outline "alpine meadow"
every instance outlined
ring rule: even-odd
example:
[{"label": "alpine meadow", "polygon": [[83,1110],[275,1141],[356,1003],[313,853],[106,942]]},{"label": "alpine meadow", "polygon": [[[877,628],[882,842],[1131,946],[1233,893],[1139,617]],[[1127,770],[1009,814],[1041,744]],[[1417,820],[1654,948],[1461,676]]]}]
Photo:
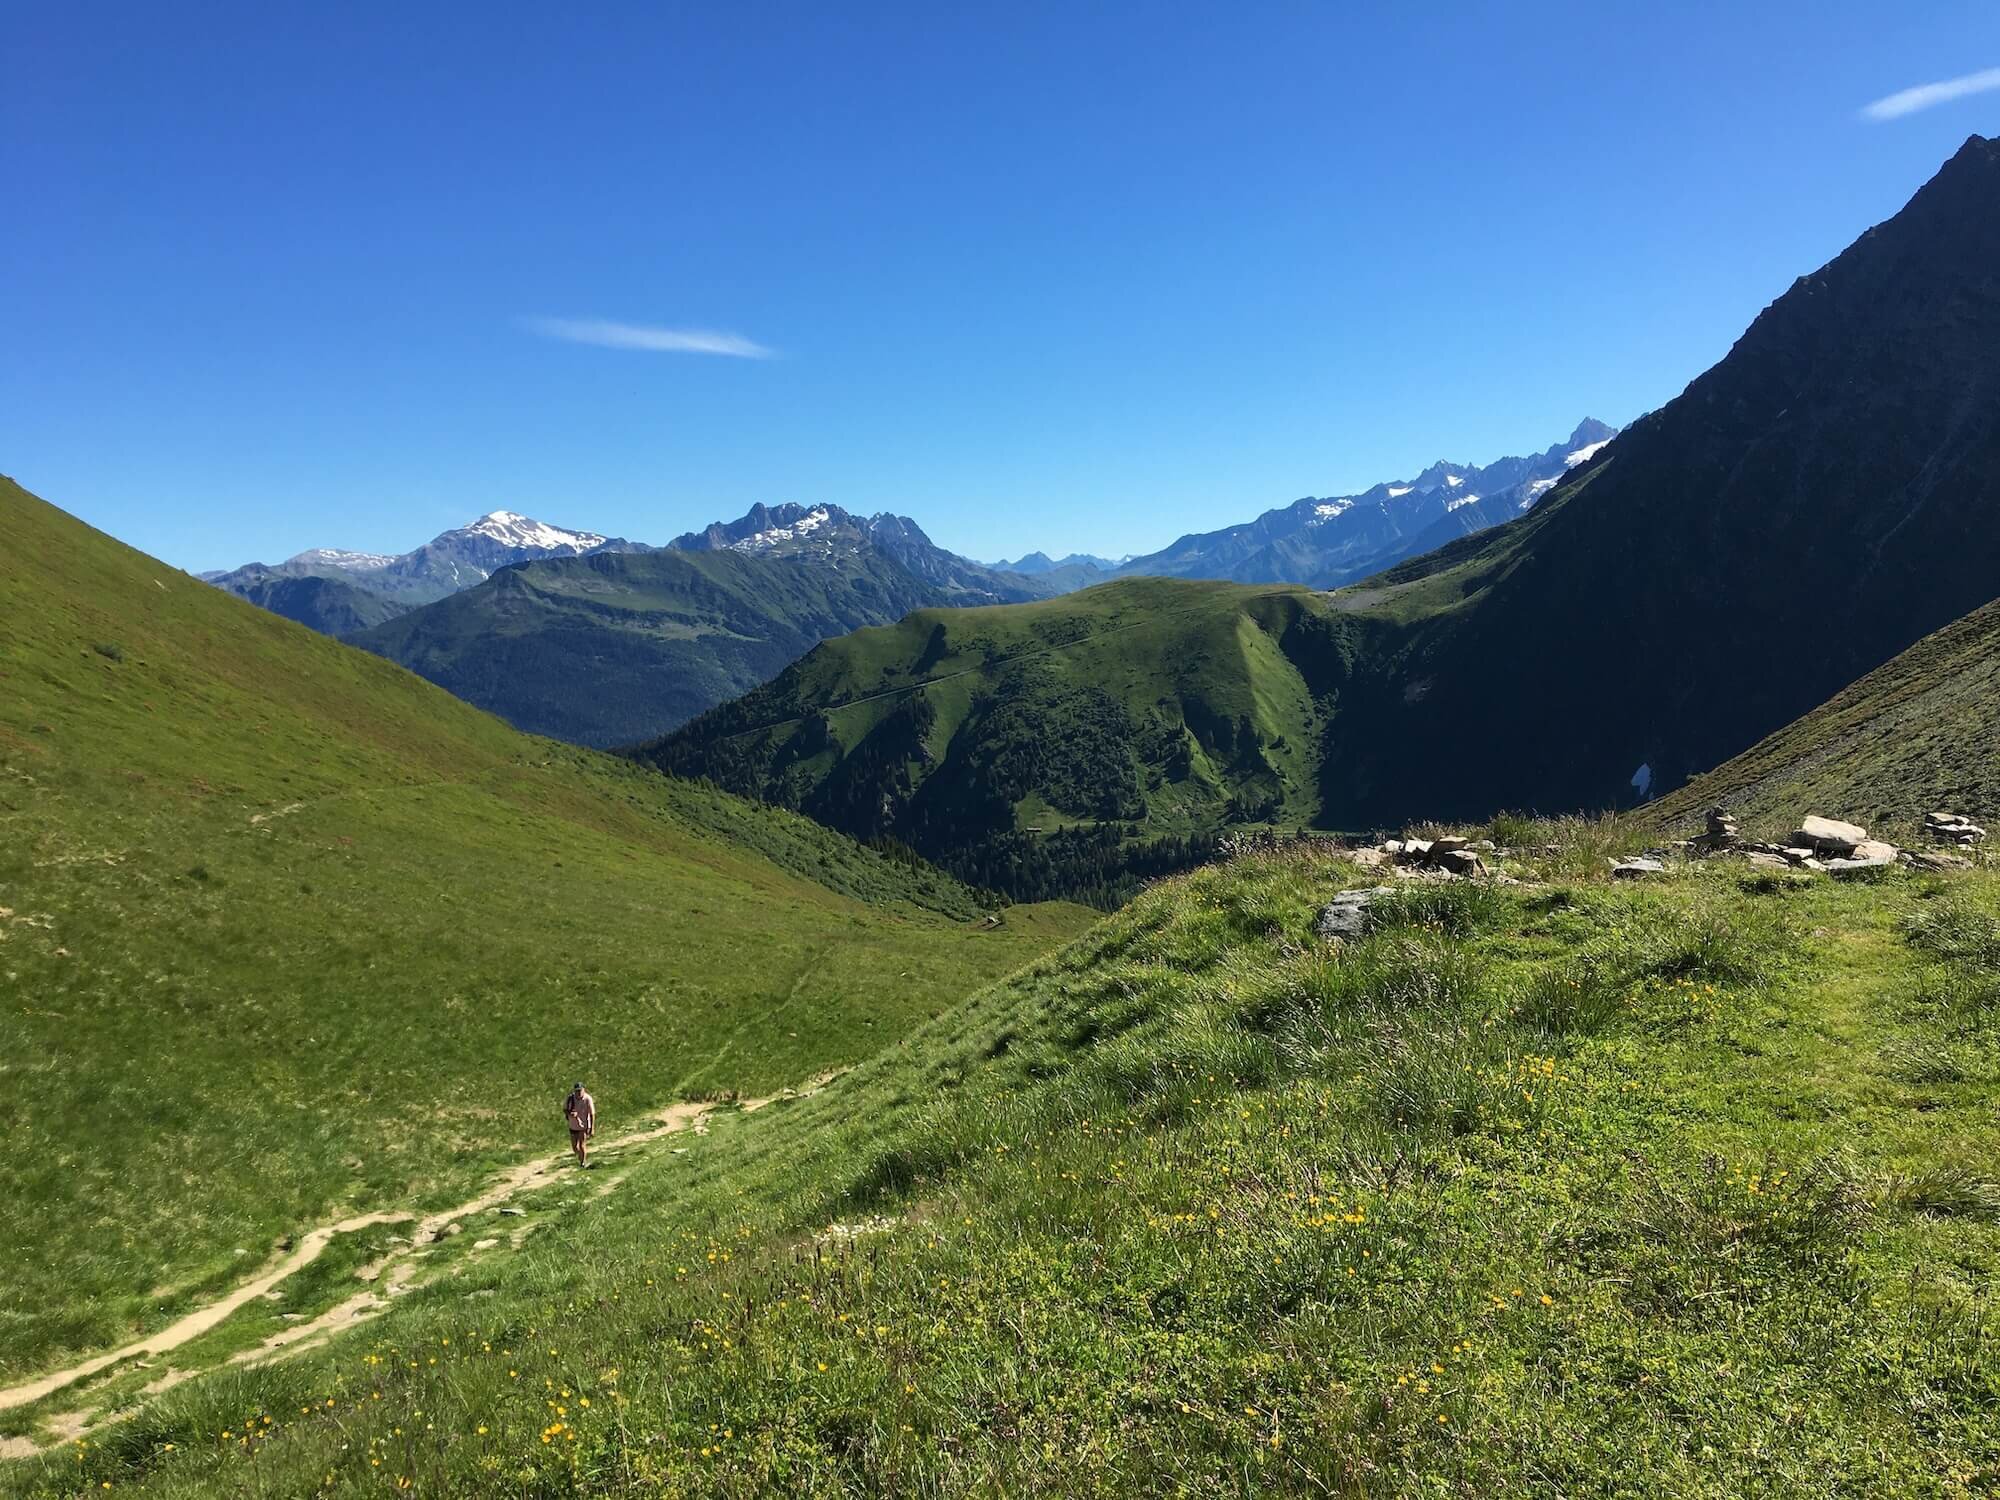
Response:
[{"label": "alpine meadow", "polygon": [[1429,17],[1387,7],[811,9],[252,8],[198,15],[86,0],[0,20],[15,67],[0,113],[14,194],[0,504],[0,1500],[154,1497],[1201,1497],[1974,1500],[2000,1493],[2000,142],[2000,17],[1925,2],[1607,15],[1557,0]]}]

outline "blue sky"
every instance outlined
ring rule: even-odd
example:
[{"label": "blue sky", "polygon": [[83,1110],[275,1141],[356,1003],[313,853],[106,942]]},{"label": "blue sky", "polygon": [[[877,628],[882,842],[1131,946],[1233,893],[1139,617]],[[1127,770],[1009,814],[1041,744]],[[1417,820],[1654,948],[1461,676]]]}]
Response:
[{"label": "blue sky", "polygon": [[1898,207],[1970,133],[2000,133],[2000,90],[1920,97],[1889,119],[1861,112],[1896,91],[2000,68],[2000,6],[1808,0],[1745,4],[731,5],[116,6],[69,0],[1,15],[0,171],[10,205],[0,258],[0,470],[113,534],[190,569],[276,559],[313,544],[399,551],[492,508],[656,542],[762,499],[910,513],[941,543],[971,554],[1145,550],[1306,494],[1347,492],[1444,456],[1473,462],[1549,444],[1586,414],[1621,422],[1670,398],[1788,284]]}]

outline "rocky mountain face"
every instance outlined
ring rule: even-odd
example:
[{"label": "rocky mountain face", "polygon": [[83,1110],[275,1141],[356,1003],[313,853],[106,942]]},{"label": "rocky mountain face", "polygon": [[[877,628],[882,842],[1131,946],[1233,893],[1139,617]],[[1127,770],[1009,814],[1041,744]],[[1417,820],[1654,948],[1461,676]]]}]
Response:
[{"label": "rocky mountain face", "polygon": [[1616,432],[1596,419],[1586,419],[1564,440],[1533,456],[1502,458],[1482,467],[1439,461],[1411,479],[1380,483],[1359,494],[1323,498],[1307,497],[1246,522],[1209,533],[1187,535],[1158,552],[1129,559],[1116,567],[1118,575],[1213,578],[1252,583],[1293,582],[1329,589],[1350,582],[1453,539],[1512,518],[1531,508],[1575,466],[1588,461]]},{"label": "rocky mountain face", "polygon": [[737,521],[713,523],[702,531],[685,533],[669,544],[672,549],[688,551],[730,550],[760,555],[835,561],[871,549],[891,559],[939,594],[927,603],[981,604],[1024,601],[1060,591],[1029,575],[980,564],[936,546],[914,520],[886,512],[863,518],[836,506],[787,504],[776,507],[757,505]]},{"label": "rocky mountain face", "polygon": [[1345,684],[1321,779],[1327,817],[1338,823],[1387,818],[1421,805],[1448,816],[1510,805],[1557,809],[1611,805],[1667,791],[1802,715],[1908,646],[2000,594],[2000,142],[1973,137],[1900,212],[1772,303],[1721,361],[1660,410],[1636,422],[1519,521],[1391,571],[1344,603],[1375,637]]}]

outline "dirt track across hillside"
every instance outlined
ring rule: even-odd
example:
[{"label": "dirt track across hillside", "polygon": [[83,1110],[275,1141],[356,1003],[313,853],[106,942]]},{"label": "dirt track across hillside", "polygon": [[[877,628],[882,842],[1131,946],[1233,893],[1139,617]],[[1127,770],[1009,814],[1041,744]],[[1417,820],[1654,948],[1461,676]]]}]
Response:
[{"label": "dirt track across hillside", "polygon": [[[285,1329],[256,1347],[233,1356],[233,1362],[254,1362],[286,1349],[321,1340],[377,1311],[414,1279],[420,1260],[452,1223],[496,1208],[517,1194],[548,1185],[572,1158],[567,1149],[527,1160],[503,1172],[468,1202],[420,1217],[407,1212],[381,1211],[351,1217],[311,1229],[267,1268],[214,1301],[144,1338],[17,1386],[0,1389],[0,1411],[31,1404],[127,1360],[168,1353],[216,1327],[236,1311],[313,1263],[338,1235],[385,1223],[412,1224],[408,1240],[358,1274],[370,1286],[313,1318]],[[719,1106],[713,1102],[677,1103],[653,1116],[647,1126],[607,1140],[600,1149],[624,1149],[700,1125]],[[822,1089],[836,1074],[826,1074],[782,1095],[735,1102],[743,1112],[756,1111],[780,1097],[803,1097]],[[33,1456],[46,1448],[28,1438],[0,1437],[0,1458]],[[61,1441],[83,1430],[78,1413],[51,1419]]]}]

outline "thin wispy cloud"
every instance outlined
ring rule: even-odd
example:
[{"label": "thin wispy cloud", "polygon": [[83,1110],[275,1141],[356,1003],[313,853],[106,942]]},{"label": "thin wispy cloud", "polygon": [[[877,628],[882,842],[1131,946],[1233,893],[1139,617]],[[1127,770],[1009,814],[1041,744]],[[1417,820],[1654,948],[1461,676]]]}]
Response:
[{"label": "thin wispy cloud", "polygon": [[694,353],[756,359],[774,358],[775,351],[741,335],[725,331],[696,329],[680,329],[596,319],[534,317],[521,320],[526,328],[548,338],[603,347],[654,352]]},{"label": "thin wispy cloud", "polygon": [[1968,96],[2000,89],[2000,68],[1991,68],[1952,79],[1908,88],[1873,102],[1861,111],[1861,117],[1873,121],[1892,120]]}]

